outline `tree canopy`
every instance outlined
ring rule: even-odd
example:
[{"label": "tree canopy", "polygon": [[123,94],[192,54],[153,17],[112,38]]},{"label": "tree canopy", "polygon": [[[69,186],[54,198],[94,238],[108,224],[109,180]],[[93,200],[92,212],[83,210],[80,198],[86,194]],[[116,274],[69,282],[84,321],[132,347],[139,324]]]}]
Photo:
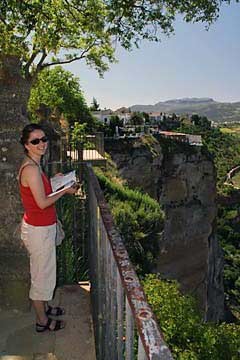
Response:
[{"label": "tree canopy", "polygon": [[144,118],[143,113],[139,112],[134,112],[133,114],[132,112],[131,118],[130,120],[132,125],[143,125],[144,123]]},{"label": "tree canopy", "polygon": [[229,4],[231,0],[192,0],[186,1],[164,0],[86,0],[82,1],[76,0],[2,0],[0,4],[0,55],[15,55],[21,60],[23,74],[27,77],[50,65],[67,63],[84,58],[89,66],[93,66],[101,73],[108,68],[109,62],[114,62],[114,49],[116,41],[129,50],[134,44],[138,46],[140,39],[146,39],[156,41],[160,39],[161,34],[171,34],[174,30],[174,21],[177,15],[181,14],[186,22],[192,22],[201,21],[210,24],[218,17],[220,5],[225,2]]},{"label": "tree canopy", "polygon": [[90,109],[92,111],[96,111],[100,110],[100,104],[98,103],[96,98],[94,97],[93,96],[93,100],[91,104]]},{"label": "tree canopy", "polygon": [[52,69],[44,69],[38,76],[37,81],[32,88],[28,106],[29,110],[34,114],[41,108],[42,104],[49,109],[52,115],[55,111],[59,114],[63,114],[70,124],[70,125],[77,121],[85,120],[86,121],[91,118],[90,111],[89,111],[77,78],[69,71],[64,70],[61,66],[57,66]]},{"label": "tree canopy", "polygon": [[24,1],[14,0],[2,0],[0,6],[0,31],[1,35],[0,44],[0,49],[2,54],[18,56],[21,60],[23,73],[27,76],[34,74],[45,67],[56,64],[61,64],[84,58],[89,65],[93,65],[100,71],[107,70],[107,61],[114,61],[113,51],[110,34],[106,31],[105,20],[107,13],[107,9],[102,0],[89,0],[85,1],[63,0],[28,0]]},{"label": "tree canopy", "polygon": [[28,106],[31,113],[35,116],[42,105],[50,110],[50,116],[59,115],[63,114],[64,117],[71,126],[76,122],[84,123],[88,123],[88,128],[92,126],[94,122],[84,98],[82,91],[79,84],[78,78],[74,77],[72,73],[63,69],[61,66],[57,66],[52,69],[45,69],[39,74],[36,82],[32,88]]}]

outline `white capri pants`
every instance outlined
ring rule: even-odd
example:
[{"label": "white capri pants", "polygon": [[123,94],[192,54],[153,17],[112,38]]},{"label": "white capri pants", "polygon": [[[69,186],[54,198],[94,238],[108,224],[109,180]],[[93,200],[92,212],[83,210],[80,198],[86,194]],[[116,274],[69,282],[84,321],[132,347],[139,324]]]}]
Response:
[{"label": "white capri pants", "polygon": [[48,301],[52,299],[54,290],[56,285],[56,248],[55,244],[56,230],[56,224],[45,226],[35,226],[28,224],[23,220],[21,230],[21,238],[30,256],[30,263],[31,285],[29,295],[30,299],[35,300]]}]

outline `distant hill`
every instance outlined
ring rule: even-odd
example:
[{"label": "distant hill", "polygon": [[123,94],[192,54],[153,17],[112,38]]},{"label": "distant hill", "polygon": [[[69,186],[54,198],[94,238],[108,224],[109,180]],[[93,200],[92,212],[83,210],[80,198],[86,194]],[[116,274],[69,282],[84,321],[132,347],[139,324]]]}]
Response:
[{"label": "distant hill", "polygon": [[185,98],[181,99],[176,99],[170,100],[163,102],[159,102],[154,105],[134,105],[130,107],[131,111],[152,112],[161,112],[181,114],[191,114],[196,113],[202,116],[207,116],[208,119],[218,123],[225,122],[240,122],[240,102],[229,103],[217,102],[210,98]]}]

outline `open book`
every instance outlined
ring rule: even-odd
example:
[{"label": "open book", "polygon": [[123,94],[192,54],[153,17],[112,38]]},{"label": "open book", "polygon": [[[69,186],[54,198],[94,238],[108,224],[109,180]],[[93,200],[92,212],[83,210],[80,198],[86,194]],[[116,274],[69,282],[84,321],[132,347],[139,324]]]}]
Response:
[{"label": "open book", "polygon": [[65,174],[62,176],[55,176],[51,178],[50,179],[51,184],[53,192],[47,196],[52,196],[56,194],[61,192],[63,190],[69,188],[75,183],[76,183],[76,175],[75,170]]}]

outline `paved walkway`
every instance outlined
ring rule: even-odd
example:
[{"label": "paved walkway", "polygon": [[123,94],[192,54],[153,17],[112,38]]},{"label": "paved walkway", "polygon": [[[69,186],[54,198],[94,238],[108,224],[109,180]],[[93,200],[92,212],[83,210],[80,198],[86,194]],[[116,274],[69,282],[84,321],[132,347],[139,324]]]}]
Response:
[{"label": "paved walkway", "polygon": [[[92,162],[90,163],[94,166],[105,166],[106,164],[106,158],[101,155],[97,150],[93,150],[89,149],[90,150],[83,150],[83,161],[86,162]],[[67,151],[67,156],[73,161],[78,161],[78,155],[77,151]]]},{"label": "paved walkway", "polygon": [[66,314],[62,318],[66,321],[66,325],[65,329],[55,332],[45,332],[40,334],[35,332],[35,319],[33,311],[27,313],[23,313],[16,310],[10,311],[0,311],[0,360],[95,360],[94,340],[90,310],[90,303],[89,284],[83,283],[79,285],[69,285],[57,289],[53,304],[64,307]]},{"label": "paved walkway", "polygon": [[[98,160],[105,160],[105,158],[96,150],[91,150],[93,149],[85,150],[84,148],[83,153],[83,161]],[[78,160],[78,152],[76,151],[67,151],[67,155],[69,158],[70,156],[72,160]]]}]

